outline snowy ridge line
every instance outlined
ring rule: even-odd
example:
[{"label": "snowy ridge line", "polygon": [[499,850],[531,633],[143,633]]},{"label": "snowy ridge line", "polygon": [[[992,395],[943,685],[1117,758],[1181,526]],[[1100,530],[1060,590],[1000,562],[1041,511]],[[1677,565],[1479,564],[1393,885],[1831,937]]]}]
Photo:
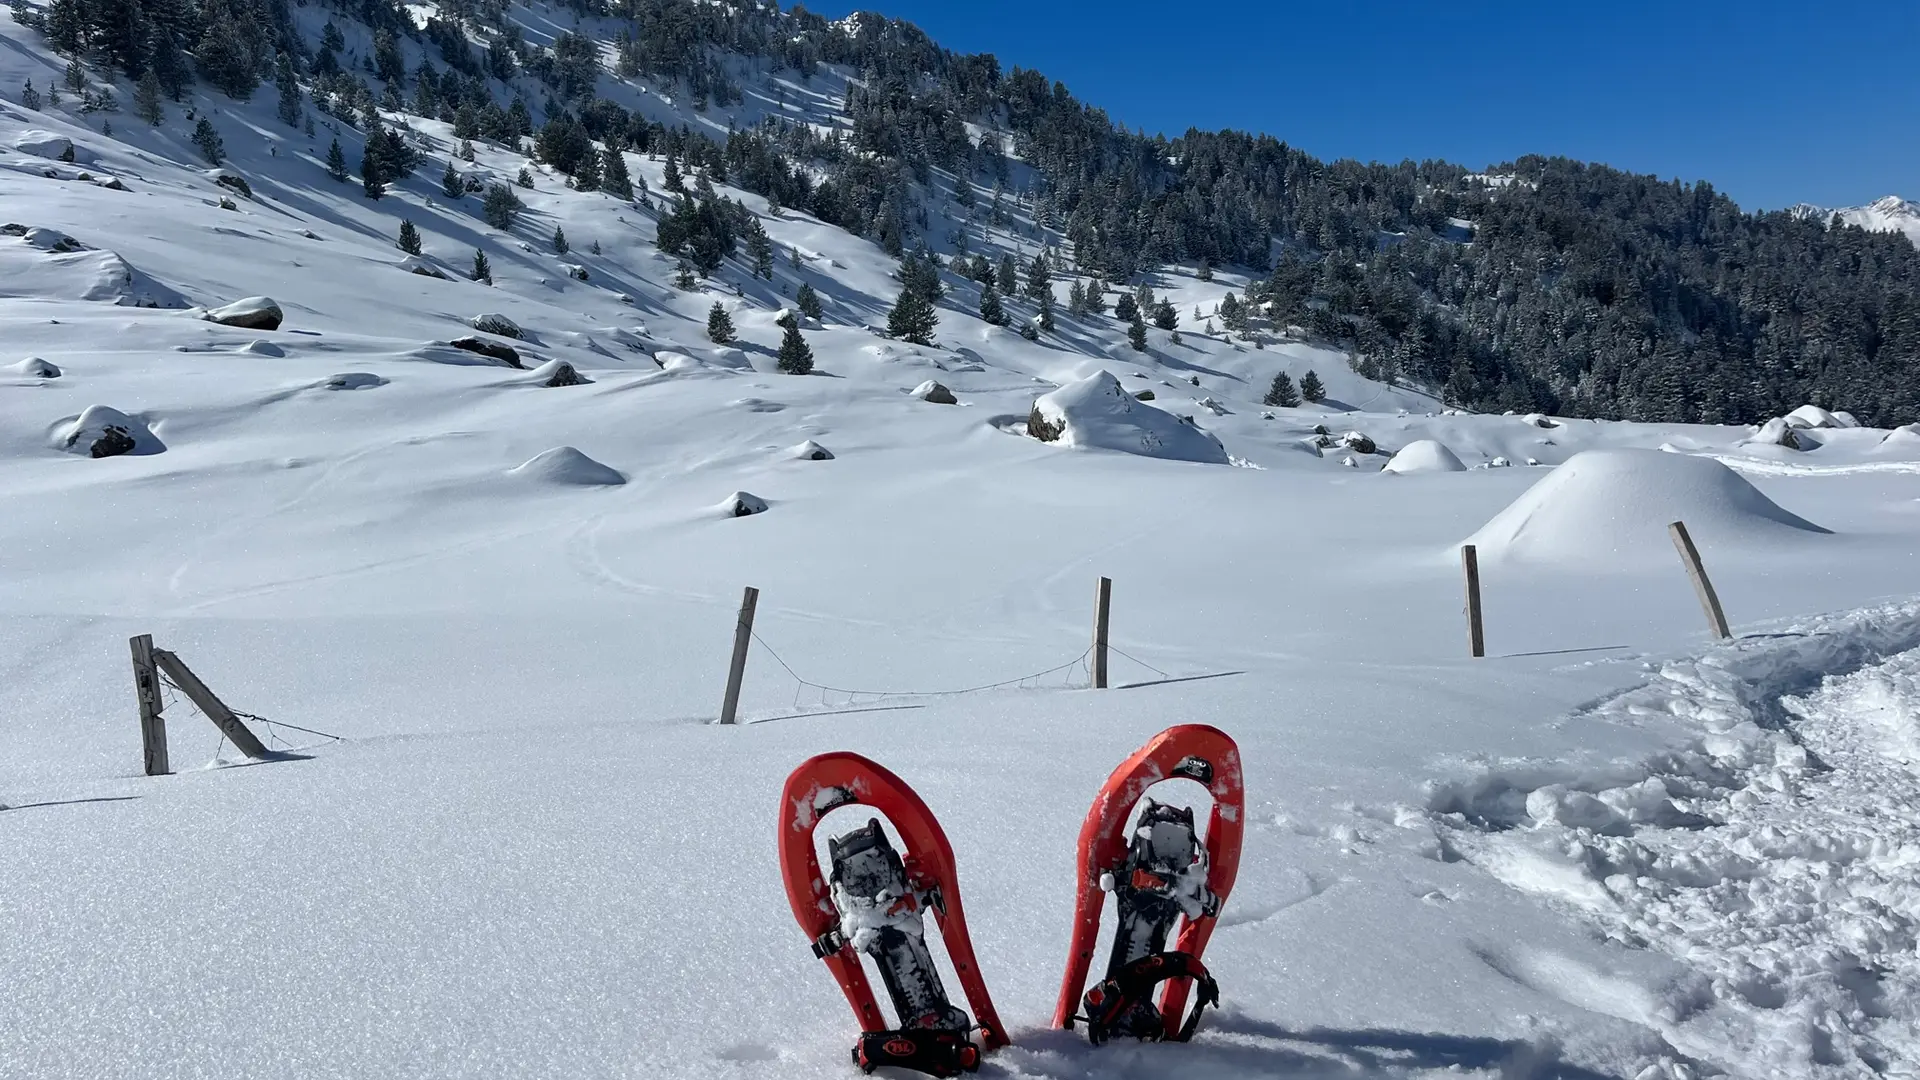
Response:
[{"label": "snowy ridge line", "polygon": [[[1909,1020],[1920,1001],[1920,780],[1920,604],[1911,602],[1821,619],[1790,633],[1755,637],[1662,667],[1650,683],[1573,715],[1573,721],[1643,727],[1662,717],[1694,732],[1684,744],[1653,759],[1583,768],[1539,761],[1507,762],[1468,782],[1431,785],[1428,811],[1445,851],[1515,889],[1577,914],[1619,947],[1665,954],[1683,974],[1630,990],[1631,1019],[1656,1032],[1679,1055],[1735,1075],[1804,1080],[1885,1074],[1882,1065],[1920,1052],[1920,1034]],[[1518,945],[1493,949],[1482,960],[1517,981],[1574,1002],[1593,995],[1595,981],[1553,954]]]}]

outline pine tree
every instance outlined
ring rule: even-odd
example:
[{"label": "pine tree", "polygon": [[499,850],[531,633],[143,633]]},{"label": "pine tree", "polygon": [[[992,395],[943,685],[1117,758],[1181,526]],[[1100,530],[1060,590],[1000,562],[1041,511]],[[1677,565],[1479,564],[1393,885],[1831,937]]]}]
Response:
[{"label": "pine tree", "polygon": [[1009,323],[1009,318],[1005,310],[997,290],[993,284],[989,283],[982,286],[979,313],[983,320],[993,325],[1004,326]]},{"label": "pine tree", "polygon": [[278,95],[276,115],[288,127],[297,127],[302,113],[302,94],[289,56],[283,51],[276,62],[276,84]]},{"label": "pine tree", "polygon": [[200,73],[206,80],[231,98],[243,101],[250,99],[260,80],[252,49],[240,24],[229,15],[221,14],[211,19],[193,52]]},{"label": "pine tree", "polygon": [[1155,326],[1160,329],[1168,331],[1175,330],[1179,322],[1178,314],[1170,302],[1165,298],[1161,298],[1152,308],[1152,319]]},{"label": "pine tree", "polygon": [[326,159],[326,169],[329,177],[337,182],[346,182],[349,178],[349,173],[343,152],[337,138],[331,140]]},{"label": "pine tree", "polygon": [[1138,302],[1132,293],[1123,292],[1116,303],[1114,313],[1117,319],[1130,322],[1139,318],[1140,312]]},{"label": "pine tree", "polygon": [[784,373],[796,375],[806,375],[812,372],[814,363],[812,351],[804,339],[795,321],[788,321],[778,353],[778,369]]},{"label": "pine tree", "polygon": [[889,314],[888,335],[921,345],[931,345],[932,334],[939,321],[931,301],[919,292],[911,288],[903,288]]},{"label": "pine tree", "polygon": [[1213,281],[1214,277],[1213,269],[1211,261],[1203,259],[1200,263],[1197,270],[1197,279],[1204,283]]},{"label": "pine tree", "polygon": [[1085,299],[1085,289],[1077,279],[1070,284],[1068,310],[1070,314],[1077,316],[1086,314]]},{"label": "pine tree", "polygon": [[1053,291],[1049,288],[1041,294],[1039,302],[1038,327],[1040,331],[1051,333],[1056,329],[1055,314],[1055,303]]},{"label": "pine tree", "polygon": [[622,199],[632,199],[634,194],[633,183],[622,151],[610,145],[605,148],[600,187],[601,190]]},{"label": "pine tree", "polygon": [[443,195],[449,199],[457,200],[463,198],[465,193],[465,182],[453,164],[453,160],[449,159],[443,173],[442,182]]},{"label": "pine tree", "polygon": [[710,309],[707,324],[707,333],[711,341],[717,344],[727,344],[734,339],[735,329],[729,314],[721,303],[716,301]]},{"label": "pine tree", "polygon": [[552,238],[552,245],[557,254],[568,254],[570,247],[562,227],[556,226]]},{"label": "pine tree", "polygon": [[1145,321],[1141,318],[1136,305],[1134,314],[1128,330],[1128,338],[1130,346],[1136,351],[1145,351],[1147,347],[1147,337]]},{"label": "pine tree", "polygon": [[1049,264],[1043,252],[1035,255],[1029,266],[1026,287],[1026,294],[1030,299],[1038,301],[1041,294],[1051,292],[1051,276]]},{"label": "pine tree", "polygon": [[175,102],[179,102],[186,88],[192,81],[191,70],[172,32],[165,27],[155,26],[148,33],[147,66],[158,78],[162,91]]},{"label": "pine tree", "polygon": [[683,291],[693,291],[697,285],[692,266],[683,260],[676,265],[675,287]]},{"label": "pine tree", "polygon": [[519,169],[516,179],[516,183],[522,188],[531,189],[534,185],[532,174],[528,168],[524,166]]},{"label": "pine tree", "polygon": [[462,161],[473,163],[476,159],[476,152],[470,139],[462,137],[457,149],[457,155]]},{"label": "pine tree", "polygon": [[64,85],[68,91],[76,95],[83,95],[87,88],[87,79],[85,70],[78,59],[73,59],[67,64],[63,74]]},{"label": "pine tree", "polygon": [[400,226],[397,244],[398,248],[407,254],[416,256],[422,254],[422,243],[420,235],[417,229],[409,219],[403,219]]},{"label": "pine tree", "polygon": [[377,200],[384,196],[386,189],[380,157],[377,147],[377,131],[370,133],[364,147],[360,168],[364,194],[368,199]]},{"label": "pine tree", "polygon": [[755,276],[771,281],[773,277],[773,253],[771,240],[757,217],[749,217],[745,238],[748,256],[753,262]]},{"label": "pine tree", "polygon": [[663,190],[676,194],[684,194],[686,190],[679,167],[670,151],[666,158],[663,168]]},{"label": "pine tree", "polygon": [[20,99],[22,105],[29,110],[39,110],[42,100],[39,92],[33,85],[31,78],[27,78]]},{"label": "pine tree", "polygon": [[476,248],[471,273],[472,280],[491,286],[493,282],[490,261],[483,250]]},{"label": "pine tree", "polygon": [[796,293],[795,300],[796,306],[801,313],[812,319],[821,319],[823,314],[823,305],[817,293],[810,284],[803,282]]},{"label": "pine tree", "polygon": [[1105,314],[1104,282],[1097,276],[1089,280],[1085,292],[1084,303],[1085,315],[1101,315]]},{"label": "pine tree", "polygon": [[1011,254],[1003,255],[999,263],[997,274],[997,285],[1002,293],[1011,295],[1019,288],[1019,282],[1017,266]]},{"label": "pine tree", "polygon": [[140,78],[133,97],[135,115],[152,126],[157,126],[163,122],[165,117],[162,101],[162,89],[157,73],[150,65]]},{"label": "pine tree", "polygon": [[1318,403],[1324,400],[1326,396],[1325,387],[1314,370],[1309,370],[1302,378],[1299,385],[1299,392],[1302,399],[1309,403]]},{"label": "pine tree", "polygon": [[520,201],[510,188],[502,184],[494,184],[489,187],[483,201],[482,216],[489,226],[502,231],[510,230],[522,205]]},{"label": "pine tree", "polygon": [[1263,401],[1266,406],[1287,407],[1296,407],[1301,403],[1301,399],[1290,377],[1284,370],[1275,376]]},{"label": "pine tree", "polygon": [[224,158],[224,142],[208,118],[203,116],[198,119],[192,137],[193,143],[210,163],[218,166]]}]

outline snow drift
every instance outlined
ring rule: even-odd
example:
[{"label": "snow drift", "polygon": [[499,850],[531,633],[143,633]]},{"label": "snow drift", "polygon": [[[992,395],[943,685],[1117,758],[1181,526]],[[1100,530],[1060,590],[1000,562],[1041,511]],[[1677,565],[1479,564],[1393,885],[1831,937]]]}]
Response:
[{"label": "snow drift", "polygon": [[509,475],[527,478],[546,484],[570,486],[618,486],[626,483],[626,475],[593,459],[571,446],[560,446],[543,452],[519,466],[509,471]]},{"label": "snow drift", "polygon": [[1636,450],[1589,450],[1576,454],[1504,509],[1466,541],[1477,546],[1482,557],[1525,562],[1599,564],[1672,557],[1665,529],[1672,521],[1684,521],[1701,545],[1767,543],[1829,531],[1783,509],[1718,460],[1681,454]]},{"label": "snow drift", "polygon": [[1403,448],[1383,467],[1382,472],[1400,474],[1466,471],[1466,467],[1459,457],[1442,443],[1431,439],[1415,441]]},{"label": "snow drift", "polygon": [[1228,464],[1229,457],[1218,439],[1194,424],[1134,399],[1113,375],[1104,370],[1038,398],[1032,408],[1028,430],[1042,440],[1074,447],[1103,449],[1144,456],[1214,464]]}]

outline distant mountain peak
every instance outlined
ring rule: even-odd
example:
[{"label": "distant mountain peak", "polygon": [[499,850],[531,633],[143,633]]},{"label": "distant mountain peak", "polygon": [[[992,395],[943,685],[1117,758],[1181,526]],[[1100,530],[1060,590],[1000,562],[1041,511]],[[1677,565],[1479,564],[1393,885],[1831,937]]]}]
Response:
[{"label": "distant mountain peak", "polygon": [[1844,224],[1855,225],[1870,231],[1903,233],[1920,248],[1920,203],[1897,195],[1888,195],[1864,206],[1830,209],[1804,203],[1789,208],[1788,212],[1797,217],[1830,222],[1836,215]]}]

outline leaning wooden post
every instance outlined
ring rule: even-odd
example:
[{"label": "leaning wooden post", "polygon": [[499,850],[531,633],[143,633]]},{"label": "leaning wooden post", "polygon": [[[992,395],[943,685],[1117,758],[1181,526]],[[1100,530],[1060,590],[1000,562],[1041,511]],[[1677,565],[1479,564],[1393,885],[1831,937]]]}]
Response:
[{"label": "leaning wooden post", "polygon": [[130,644],[142,734],[145,775],[151,776],[170,774],[170,766],[165,721],[151,635],[138,635],[130,639]]},{"label": "leaning wooden post", "polygon": [[1670,535],[1690,577],[1697,597],[1707,617],[1711,629],[1721,640],[1730,640],[1732,635],[1716,592],[1704,568],[1700,555],[1683,522],[1676,521],[1669,525]]},{"label": "leaning wooden post", "polygon": [[1112,583],[1108,577],[1099,577],[1097,586],[1091,672],[1093,689],[1104,689],[1108,687],[1108,651],[1111,591]]},{"label": "leaning wooden post", "polygon": [[1466,609],[1469,627],[1471,656],[1475,658],[1485,657],[1484,633],[1479,572],[1476,545],[1463,545],[1462,550],[1462,561],[1465,581]]},{"label": "leaning wooden post", "polygon": [[737,621],[736,633],[722,710],[719,722],[724,725],[734,725],[748,655],[753,634],[753,626],[759,592],[755,587],[745,587]]},{"label": "leaning wooden post", "polygon": [[267,748],[211,690],[174,654],[166,650],[155,649],[151,651],[154,661],[173,681],[213,722],[242,754],[257,760],[271,756]]}]

